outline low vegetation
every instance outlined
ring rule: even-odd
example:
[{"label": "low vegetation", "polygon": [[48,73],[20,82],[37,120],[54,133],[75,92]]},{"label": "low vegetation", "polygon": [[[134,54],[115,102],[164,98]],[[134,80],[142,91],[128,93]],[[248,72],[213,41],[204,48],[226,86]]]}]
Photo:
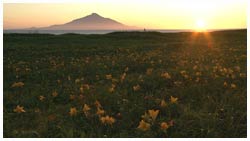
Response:
[{"label": "low vegetation", "polygon": [[247,81],[246,77],[247,71],[247,34],[245,29],[238,31],[226,31],[206,33],[168,33],[146,32],[119,32],[102,35],[84,35],[70,34],[58,35],[36,34],[4,34],[4,59],[4,78],[3,109],[4,117],[3,121],[4,137],[164,137],[247,137]]}]

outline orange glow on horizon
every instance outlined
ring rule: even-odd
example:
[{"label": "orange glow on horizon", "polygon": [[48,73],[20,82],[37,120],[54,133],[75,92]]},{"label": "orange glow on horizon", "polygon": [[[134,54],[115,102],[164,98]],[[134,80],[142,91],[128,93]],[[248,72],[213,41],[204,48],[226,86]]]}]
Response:
[{"label": "orange glow on horizon", "polygon": [[205,32],[200,32],[194,31],[191,36],[190,39],[190,44],[192,45],[196,44],[199,40],[204,40],[204,43],[205,41],[207,47],[210,48],[214,47],[213,46],[213,40],[211,34],[210,36],[210,32],[204,31]]}]

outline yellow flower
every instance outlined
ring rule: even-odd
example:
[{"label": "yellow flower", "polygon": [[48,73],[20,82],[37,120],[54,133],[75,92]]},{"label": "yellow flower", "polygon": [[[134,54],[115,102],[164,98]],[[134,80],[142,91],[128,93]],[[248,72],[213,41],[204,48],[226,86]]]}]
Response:
[{"label": "yellow flower", "polygon": [[77,114],[77,110],[74,106],[74,108],[70,108],[70,113],[69,111],[70,116],[76,116]]},{"label": "yellow flower", "polygon": [[69,75],[68,78],[69,82],[71,79],[71,77]]},{"label": "yellow flower", "polygon": [[233,74],[234,71],[233,70],[229,68],[228,70],[228,74]]},{"label": "yellow flower", "polygon": [[170,98],[170,102],[173,103],[177,103],[178,98],[173,97],[172,95]]},{"label": "yellow flower", "polygon": [[187,79],[190,77],[186,74],[184,74],[183,77]]},{"label": "yellow flower", "polygon": [[153,120],[154,122],[157,117],[159,113],[159,110],[148,110],[149,115]]},{"label": "yellow flower", "polygon": [[84,99],[84,95],[82,94],[80,94],[78,98],[80,99],[78,100],[83,100]]},{"label": "yellow flower", "polygon": [[123,82],[126,76],[126,73],[123,73],[121,76],[121,77],[120,81]]},{"label": "yellow flower", "polygon": [[27,72],[31,71],[31,69],[29,68],[25,68],[26,73]]},{"label": "yellow flower", "polygon": [[143,131],[145,131],[149,130],[151,125],[143,120],[141,120],[138,127],[137,128]]},{"label": "yellow flower", "polygon": [[109,87],[109,92],[112,92],[110,93],[114,92],[116,86],[113,84],[112,85],[110,89]]},{"label": "yellow flower", "polygon": [[169,126],[166,122],[162,122],[160,125],[161,130],[165,130],[169,128]]},{"label": "yellow flower", "polygon": [[224,68],[220,70],[223,71],[226,73],[229,71],[225,68]]},{"label": "yellow flower", "polygon": [[96,114],[100,116],[104,114],[106,112],[103,110],[101,110],[98,106]]},{"label": "yellow flower", "polygon": [[144,119],[144,121],[152,122],[151,121],[151,117],[148,113],[144,112],[146,113],[140,117],[143,119]]},{"label": "yellow flower", "polygon": [[231,74],[231,78],[234,79],[235,79],[236,76],[233,74]]},{"label": "yellow flower", "polygon": [[146,72],[147,75],[151,75],[153,70],[153,68],[148,68]]},{"label": "yellow flower", "polygon": [[165,72],[166,73],[162,73],[161,76],[162,77],[166,79],[171,79],[171,75],[170,77],[169,73]]},{"label": "yellow flower", "polygon": [[244,73],[240,73],[240,77],[246,77],[246,74]]},{"label": "yellow flower", "polygon": [[77,97],[75,95],[70,95],[70,100],[73,100]]},{"label": "yellow flower", "polygon": [[94,103],[97,108],[101,108],[102,107],[99,101],[97,100],[96,99],[95,103]]},{"label": "yellow flower", "polygon": [[100,120],[104,125],[106,121],[106,117],[101,117]]},{"label": "yellow flower", "polygon": [[83,93],[84,91],[84,89],[82,85],[80,88],[80,92]]},{"label": "yellow flower", "polygon": [[23,87],[24,85],[24,83],[22,82],[16,82],[14,83],[13,83],[11,87]]},{"label": "yellow flower", "polygon": [[40,95],[39,98],[40,101],[44,101],[45,97],[42,95]]},{"label": "yellow flower", "polygon": [[166,101],[165,100],[161,100],[161,102],[160,106],[162,107],[166,107],[167,105]]},{"label": "yellow flower", "polygon": [[99,80],[99,75],[96,75],[96,79]]},{"label": "yellow flower", "polygon": [[84,113],[89,111],[91,108],[86,104],[84,104],[83,109],[83,111]]},{"label": "yellow flower", "polygon": [[109,75],[106,75],[106,79],[109,79],[107,80],[112,79],[112,75],[111,74],[107,74]]},{"label": "yellow flower", "polygon": [[125,69],[125,71],[126,73],[129,69],[127,66]]},{"label": "yellow flower", "polygon": [[195,82],[199,82],[200,80],[200,78],[198,76],[195,81]]},{"label": "yellow flower", "polygon": [[90,89],[90,86],[87,84],[83,84],[80,88],[80,92],[83,93],[85,89],[88,90]]},{"label": "yellow flower", "polygon": [[140,85],[137,84],[136,86],[133,86],[133,90],[136,91],[140,90]]},{"label": "yellow flower", "polygon": [[39,108],[35,108],[34,112],[36,113],[40,113],[41,112]]},{"label": "yellow flower", "polygon": [[75,83],[79,83],[80,81],[80,79],[78,77],[76,80],[75,78]]},{"label": "yellow flower", "polygon": [[196,72],[196,76],[201,76],[201,72]]},{"label": "yellow flower", "polygon": [[234,89],[236,88],[236,85],[235,84],[231,84],[231,88]]},{"label": "yellow flower", "polygon": [[228,86],[227,82],[224,82],[223,86],[224,84],[224,87],[227,87]]},{"label": "yellow flower", "polygon": [[186,71],[184,70],[179,72],[182,74],[181,75],[185,78],[188,79],[189,77]]},{"label": "yellow flower", "polygon": [[104,116],[106,117],[101,117],[100,120],[103,124],[107,124],[112,125],[115,121],[115,119],[114,118],[109,116]]},{"label": "yellow flower", "polygon": [[84,104],[83,109],[82,109],[86,117],[87,116],[89,115],[89,111],[91,108],[86,104]]},{"label": "yellow flower", "polygon": [[179,72],[183,75],[186,74],[186,71],[184,70]]},{"label": "yellow flower", "polygon": [[83,87],[84,88],[88,90],[90,89],[90,86],[88,84],[84,84]]},{"label": "yellow flower", "polygon": [[58,95],[58,94],[55,90],[52,94],[53,97],[57,97]]},{"label": "yellow flower", "polygon": [[13,111],[17,113],[21,113],[26,112],[24,109],[24,107],[17,105],[17,106]]},{"label": "yellow flower", "polygon": [[106,123],[112,125],[115,121],[116,120],[112,117],[108,117],[110,118],[106,119]]},{"label": "yellow flower", "polygon": [[196,64],[193,68],[193,70],[196,70],[198,67]]}]

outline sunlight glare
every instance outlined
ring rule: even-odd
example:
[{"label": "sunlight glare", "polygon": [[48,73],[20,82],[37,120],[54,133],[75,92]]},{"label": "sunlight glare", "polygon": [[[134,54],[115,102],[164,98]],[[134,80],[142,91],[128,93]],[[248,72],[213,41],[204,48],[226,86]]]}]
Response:
[{"label": "sunlight glare", "polygon": [[201,32],[207,31],[206,30],[206,26],[204,20],[200,19],[199,18],[196,22],[196,31]]}]

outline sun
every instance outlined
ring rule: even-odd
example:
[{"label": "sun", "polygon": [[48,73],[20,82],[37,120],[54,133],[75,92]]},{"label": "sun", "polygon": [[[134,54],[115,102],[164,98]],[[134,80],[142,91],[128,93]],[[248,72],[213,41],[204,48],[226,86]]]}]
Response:
[{"label": "sun", "polygon": [[195,30],[198,32],[205,32],[206,30],[206,25],[204,20],[200,19],[199,19],[197,20],[196,21]]}]

